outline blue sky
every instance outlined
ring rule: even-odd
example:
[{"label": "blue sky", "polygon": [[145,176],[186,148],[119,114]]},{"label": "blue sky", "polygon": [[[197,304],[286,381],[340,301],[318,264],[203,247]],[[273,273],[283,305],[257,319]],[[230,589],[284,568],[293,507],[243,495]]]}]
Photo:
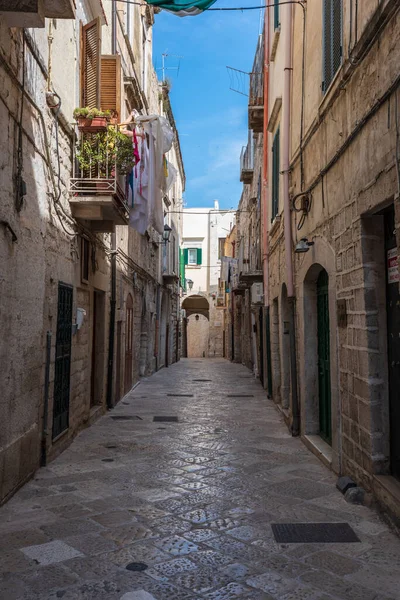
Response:
[{"label": "blue sky", "polygon": [[[226,68],[227,65],[247,72],[251,71],[259,31],[260,10],[240,12],[206,12],[198,16],[181,18],[162,11],[156,18],[153,34],[153,61],[156,67],[161,67],[161,54],[167,50],[169,54],[182,55],[179,76],[173,69],[165,74],[172,80],[171,99],[181,143],[187,180],[185,198],[188,207],[212,206],[214,199],[219,199],[221,208],[236,208],[240,199],[241,187],[239,180],[239,159],[241,147],[247,143],[247,98],[229,90],[230,83]],[[214,6],[253,6],[258,4],[258,0],[218,0]],[[180,60],[171,56],[166,62],[166,66],[175,67]],[[160,79],[162,71],[157,71]]]}]

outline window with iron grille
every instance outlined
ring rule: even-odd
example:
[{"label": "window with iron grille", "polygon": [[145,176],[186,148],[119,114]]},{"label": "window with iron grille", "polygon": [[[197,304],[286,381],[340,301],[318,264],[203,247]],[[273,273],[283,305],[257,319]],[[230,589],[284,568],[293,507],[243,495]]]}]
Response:
[{"label": "window with iron grille", "polygon": [[281,0],[274,0],[274,5],[275,3],[274,10],[274,28],[275,30],[279,28],[280,26],[280,21],[279,2]]},{"label": "window with iron grille", "polygon": [[323,21],[323,74],[322,91],[326,92],[341,64],[342,58],[342,0],[324,0]]},{"label": "window with iron grille", "polygon": [[272,148],[272,201],[271,222],[275,219],[278,214],[279,208],[279,189],[280,167],[280,128],[278,128],[274,137]]}]

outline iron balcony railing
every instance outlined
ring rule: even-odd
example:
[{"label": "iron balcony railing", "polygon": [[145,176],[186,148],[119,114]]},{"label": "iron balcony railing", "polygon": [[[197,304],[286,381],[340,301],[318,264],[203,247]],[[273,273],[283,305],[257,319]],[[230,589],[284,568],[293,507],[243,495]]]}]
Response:
[{"label": "iron balcony railing", "polygon": [[247,146],[243,146],[240,157],[240,170],[242,174],[244,170],[245,171],[252,171],[254,167],[253,145],[250,141]]},{"label": "iron balcony railing", "polygon": [[115,133],[118,125],[109,125],[105,131],[92,133],[79,131],[77,126],[74,127],[73,162],[73,172],[70,181],[69,193],[76,196],[99,195],[112,195],[118,209],[124,213],[129,213],[129,207],[127,203],[127,173],[121,173],[117,165],[115,146]]}]

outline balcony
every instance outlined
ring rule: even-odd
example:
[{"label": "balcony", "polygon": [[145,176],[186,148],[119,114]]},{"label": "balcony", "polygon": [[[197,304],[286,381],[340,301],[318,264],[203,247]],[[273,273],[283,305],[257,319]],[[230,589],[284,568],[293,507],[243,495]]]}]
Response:
[{"label": "balcony", "polygon": [[263,131],[264,113],[264,97],[263,72],[252,72],[250,75],[250,88],[248,112],[249,116],[249,128],[253,130],[256,133],[260,133]]},{"label": "balcony", "polygon": [[68,19],[75,19],[75,4],[74,0],[25,0],[22,2],[19,0],[0,0],[0,18],[5,22],[8,27],[33,28],[43,28],[45,25],[45,18]]},{"label": "balcony", "polygon": [[133,166],[132,162],[133,156],[131,139],[119,132],[117,126],[110,125],[103,131],[92,133],[76,133],[76,142],[74,146],[73,173],[69,187],[71,213],[76,219],[89,221],[93,232],[113,232],[115,225],[127,225],[129,218],[129,208],[126,195],[126,177]]},{"label": "balcony", "polygon": [[240,159],[240,181],[245,184],[251,184],[253,179],[254,167],[253,153],[252,151],[253,147],[250,139],[247,146],[243,146],[242,149]]}]

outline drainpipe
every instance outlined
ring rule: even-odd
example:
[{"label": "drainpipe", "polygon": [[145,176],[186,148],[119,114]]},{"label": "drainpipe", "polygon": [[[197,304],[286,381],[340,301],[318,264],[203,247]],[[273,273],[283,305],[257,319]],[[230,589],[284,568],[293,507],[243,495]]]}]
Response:
[{"label": "drainpipe", "polygon": [[300,420],[297,375],[296,352],[295,315],[295,301],[292,248],[291,215],[290,207],[289,190],[290,148],[290,136],[291,130],[290,113],[292,65],[292,36],[293,14],[292,4],[287,4],[286,9],[286,24],[284,40],[284,59],[285,63],[284,74],[283,106],[282,117],[283,135],[282,164],[284,207],[284,230],[287,288],[290,308],[290,357],[292,404],[292,435],[296,436],[300,434]]},{"label": "drainpipe", "polygon": [[[115,231],[111,233],[111,279],[110,302],[110,313],[109,334],[108,357],[107,387],[106,400],[107,408],[109,409],[113,408],[113,381],[114,359],[115,318],[116,316],[116,255],[117,251],[116,246],[116,235]],[[115,0],[113,0],[112,5],[112,54],[116,54],[117,41],[116,38],[116,27],[117,23],[116,4]]]},{"label": "drainpipe", "polygon": [[263,163],[261,216],[262,232],[262,245],[263,253],[262,257],[263,267],[263,277],[264,313],[263,325],[264,329],[263,336],[263,357],[264,387],[268,392],[268,396],[272,398],[272,380],[271,357],[270,330],[269,286],[269,242],[268,211],[268,135],[267,126],[269,114],[269,8],[265,8],[264,17],[264,60],[263,73],[264,95],[264,116],[263,121],[264,125],[263,140]]}]

